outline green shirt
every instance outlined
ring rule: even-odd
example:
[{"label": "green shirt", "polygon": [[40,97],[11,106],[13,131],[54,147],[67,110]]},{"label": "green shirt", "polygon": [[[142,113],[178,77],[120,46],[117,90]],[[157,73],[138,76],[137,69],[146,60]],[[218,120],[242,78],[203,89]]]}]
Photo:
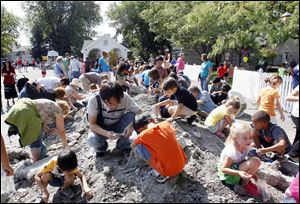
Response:
[{"label": "green shirt", "polygon": [[69,72],[69,70],[70,60],[64,59],[63,62],[63,64],[67,73]]},{"label": "green shirt", "polygon": [[278,70],[279,77],[280,76],[282,77],[285,76],[287,72],[286,68],[280,67]]}]

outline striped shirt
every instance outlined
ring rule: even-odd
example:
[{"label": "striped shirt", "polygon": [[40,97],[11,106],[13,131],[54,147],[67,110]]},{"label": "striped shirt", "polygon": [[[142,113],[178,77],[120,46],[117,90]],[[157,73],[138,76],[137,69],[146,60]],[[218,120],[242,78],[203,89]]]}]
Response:
[{"label": "striped shirt", "polygon": [[[101,107],[104,120],[104,125],[107,126],[112,125],[118,122],[123,115],[128,112],[137,113],[140,109],[133,99],[126,93],[124,93],[124,97],[121,99],[120,103],[117,108],[113,110],[109,110],[109,109],[106,105],[101,98],[101,103],[102,107]],[[96,96],[94,96],[90,98],[88,103],[87,110],[89,116],[97,116],[98,110],[98,105],[97,101]]]}]

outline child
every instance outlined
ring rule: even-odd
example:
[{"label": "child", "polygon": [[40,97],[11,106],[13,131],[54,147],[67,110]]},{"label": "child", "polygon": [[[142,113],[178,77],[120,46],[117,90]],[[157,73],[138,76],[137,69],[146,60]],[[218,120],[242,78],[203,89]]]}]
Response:
[{"label": "child", "polygon": [[41,67],[42,78],[46,77],[46,68],[44,60],[43,62],[42,60]]},{"label": "child", "polygon": [[138,85],[139,87],[138,79],[137,81],[136,75],[140,74],[139,73],[139,69],[137,68],[133,68],[132,66],[129,70],[129,73],[127,77],[127,81],[131,84],[135,83],[137,87]]},{"label": "child", "polygon": [[212,97],[211,98],[216,105],[220,106],[222,104],[224,103],[222,102],[228,98],[228,93],[231,89],[231,87],[227,84],[223,84],[221,88],[221,91],[216,92],[210,96]]},{"label": "child", "polygon": [[135,119],[133,126],[135,130],[139,133],[138,138],[133,142],[131,146],[136,157],[142,159],[154,169],[151,173],[155,176],[158,182],[161,183],[165,182],[168,178],[176,175],[180,173],[183,169],[187,161],[186,155],[177,140],[175,130],[167,121],[155,124],[155,120],[148,115],[145,116],[141,115]]},{"label": "child", "polygon": [[160,76],[160,74],[158,70],[159,69],[153,68],[152,68],[148,74],[150,79],[150,83],[148,95],[150,93],[156,97],[156,101],[158,101],[161,94],[161,90],[162,80]]},{"label": "child", "polygon": [[290,185],[288,189],[286,189],[284,199],[282,203],[299,203],[299,171],[296,176]]},{"label": "child", "polygon": [[[164,95],[170,99],[168,99],[155,105],[156,112],[162,106],[167,106],[168,112],[169,113],[171,117],[167,119],[168,122],[172,122],[176,117],[188,117],[187,122],[191,125],[196,118],[196,116],[198,108],[196,99],[194,97],[189,91],[184,88],[179,86],[175,79],[171,78],[164,82],[163,87]],[[171,100],[173,96],[176,101],[176,105],[175,106],[174,100]]]},{"label": "child", "polygon": [[151,69],[152,68],[148,65],[147,64],[144,68],[144,72],[143,70],[141,77],[142,79],[141,84],[147,88],[148,89],[149,89],[150,83],[149,73]]},{"label": "child", "polygon": [[230,98],[231,97],[238,97],[240,102],[241,107],[238,113],[237,112],[236,118],[237,118],[241,117],[244,113],[244,112],[247,108],[247,104],[245,98],[238,92],[230,90],[228,93],[228,97]]},{"label": "child", "polygon": [[278,74],[280,77],[284,77],[287,73],[286,64],[285,63],[281,63],[279,68],[278,69]]},{"label": "child", "polygon": [[213,84],[210,90],[210,95],[214,95],[220,93],[221,93],[222,84],[221,79],[220,77],[215,77],[212,82]]},{"label": "child", "polygon": [[265,81],[266,83],[270,83],[270,86],[264,88],[260,90],[259,96],[257,102],[260,110],[267,112],[270,115],[272,123],[277,124],[275,109],[275,104],[280,114],[280,118],[283,122],[285,119],[280,102],[280,96],[277,90],[282,83],[283,82],[282,78],[279,75],[275,74],[270,77],[272,78],[267,78]]},{"label": "child", "polygon": [[212,111],[206,119],[205,124],[208,128],[210,132],[215,134],[220,137],[225,138],[225,136],[223,132],[227,125],[231,126],[233,120],[231,117],[232,114],[234,117],[240,108],[240,103],[238,98],[233,97],[226,101],[226,103],[218,107]]},{"label": "child", "polygon": [[252,142],[251,133],[251,128],[249,125],[242,123],[234,123],[230,129],[230,134],[226,141],[225,146],[221,154],[218,166],[218,176],[221,181],[226,185],[232,188],[235,186],[233,185],[241,184],[247,191],[251,196],[258,196],[260,193],[258,187],[249,180],[253,177],[257,177],[255,175],[261,164],[260,158],[254,157],[246,161],[246,157],[248,153]]},{"label": "child", "polygon": [[202,116],[206,118],[212,110],[213,111],[216,107],[217,109],[217,105],[215,105],[207,91],[200,91],[200,90],[197,86],[193,86],[188,89],[196,99],[197,100],[198,108],[198,115],[199,113],[201,117]]},{"label": "child", "polygon": [[273,160],[278,159],[276,158],[283,159],[284,159],[283,154],[285,154],[289,152],[291,148],[291,144],[288,138],[286,133],[282,128],[277,125],[270,122],[270,117],[268,113],[264,111],[257,111],[252,117],[253,126],[255,130],[254,134],[253,132],[253,137],[257,150],[258,148],[257,152],[260,156],[269,152],[273,152],[277,153],[277,155]]},{"label": "child", "polygon": [[125,93],[128,89],[129,91],[129,84],[126,80],[128,76],[129,72],[129,70],[128,72],[129,67],[130,66],[125,63],[120,63],[117,69],[116,77],[116,81],[120,83],[122,86],[124,92],[125,90]]},{"label": "child", "polygon": [[47,203],[49,198],[49,193],[47,189],[48,184],[55,187],[60,187],[61,192],[67,196],[71,198],[70,194],[74,193],[70,188],[74,183],[76,176],[80,178],[82,184],[83,190],[87,199],[90,199],[94,196],[91,190],[88,186],[85,176],[81,174],[78,168],[78,163],[76,154],[71,150],[65,150],[59,154],[58,157],[53,158],[50,162],[41,169],[35,176],[35,180],[41,190],[42,196],[42,202]]}]

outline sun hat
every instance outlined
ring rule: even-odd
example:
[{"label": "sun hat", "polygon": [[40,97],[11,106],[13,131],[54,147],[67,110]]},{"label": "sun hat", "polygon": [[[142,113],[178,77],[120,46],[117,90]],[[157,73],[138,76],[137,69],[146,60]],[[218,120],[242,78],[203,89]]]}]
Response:
[{"label": "sun hat", "polygon": [[79,88],[81,88],[81,84],[79,80],[80,79],[75,78],[71,80],[73,81],[69,84],[72,85],[73,85]]}]

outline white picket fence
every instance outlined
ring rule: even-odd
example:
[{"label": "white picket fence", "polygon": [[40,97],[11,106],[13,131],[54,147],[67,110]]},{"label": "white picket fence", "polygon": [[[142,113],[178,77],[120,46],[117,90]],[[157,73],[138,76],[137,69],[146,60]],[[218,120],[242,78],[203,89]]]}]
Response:
[{"label": "white picket fence", "polygon": [[[267,86],[267,85],[264,81],[267,77],[271,77],[272,73],[267,73],[242,70],[235,70],[234,73],[233,83],[232,86],[232,90],[236,91],[240,93],[245,97],[250,100],[254,102],[256,102],[257,99],[259,95],[259,90]],[[288,111],[286,112],[291,112],[292,109],[293,103],[289,102],[286,101],[286,96],[290,93],[292,92],[292,77],[290,76],[284,76],[283,78],[283,82],[279,88],[280,100],[283,110]]]}]

